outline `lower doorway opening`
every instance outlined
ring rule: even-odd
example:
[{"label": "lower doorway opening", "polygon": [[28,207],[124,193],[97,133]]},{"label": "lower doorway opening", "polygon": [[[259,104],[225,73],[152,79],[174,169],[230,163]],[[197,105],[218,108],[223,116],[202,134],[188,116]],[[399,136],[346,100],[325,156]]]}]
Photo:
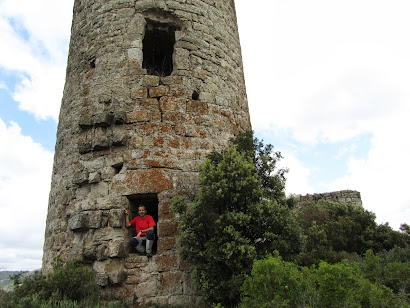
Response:
[{"label": "lower doorway opening", "polygon": [[[138,209],[139,205],[144,205],[147,211],[147,215],[151,215],[155,221],[156,225],[158,224],[158,195],[154,193],[147,194],[137,194],[127,195],[129,202],[129,213],[130,221],[138,215]],[[154,228],[155,238],[152,250],[153,254],[157,252],[157,226],[155,226]],[[136,231],[134,227],[130,227],[129,234],[129,238],[136,236]],[[131,253],[135,253],[136,251],[132,249]]]}]

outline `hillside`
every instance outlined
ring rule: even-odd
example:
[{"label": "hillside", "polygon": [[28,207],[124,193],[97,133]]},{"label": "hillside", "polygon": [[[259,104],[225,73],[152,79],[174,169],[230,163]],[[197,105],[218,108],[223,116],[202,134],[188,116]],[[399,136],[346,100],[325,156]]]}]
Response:
[{"label": "hillside", "polygon": [[0,271],[0,289],[8,292],[13,290],[13,282],[11,278],[9,278],[13,275],[19,274],[22,273],[24,277],[32,274],[34,272],[22,271]]}]

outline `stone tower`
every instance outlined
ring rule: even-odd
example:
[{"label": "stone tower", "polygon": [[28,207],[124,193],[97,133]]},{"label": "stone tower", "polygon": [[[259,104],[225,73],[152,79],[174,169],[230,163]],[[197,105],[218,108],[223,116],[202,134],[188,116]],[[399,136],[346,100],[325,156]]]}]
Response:
[{"label": "stone tower", "polygon": [[[179,259],[176,243],[177,231],[177,220],[168,208],[172,196],[193,191],[198,177],[198,166],[210,151],[225,148],[228,140],[239,132],[251,128],[246,95],[234,0],[75,0],[67,70],[58,128],[43,257],[43,272],[49,272],[55,258],[65,261],[76,259],[88,264],[96,273],[99,285],[131,303],[190,304],[196,302],[196,294],[190,283],[189,266]],[[125,227],[124,209],[129,209],[131,218],[137,215],[138,204],[144,204],[157,223],[153,259],[138,255],[128,249],[128,243],[133,231]]]}]

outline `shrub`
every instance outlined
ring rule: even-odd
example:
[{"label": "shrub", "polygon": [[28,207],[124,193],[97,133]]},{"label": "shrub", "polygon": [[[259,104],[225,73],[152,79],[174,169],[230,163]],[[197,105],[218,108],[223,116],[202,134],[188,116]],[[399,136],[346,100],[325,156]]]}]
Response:
[{"label": "shrub", "polygon": [[172,210],[179,215],[179,241],[181,257],[192,265],[195,280],[205,296],[211,302],[220,303],[226,306],[235,306],[240,298],[240,288],[247,274],[251,272],[253,261],[277,249],[284,257],[292,259],[300,252],[301,246],[300,230],[284,196],[284,170],[276,170],[275,163],[282,157],[277,153],[271,153],[272,147],[264,147],[259,141],[252,139],[252,134],[248,133],[240,136],[236,143],[221,153],[212,152],[200,168],[200,190],[189,208],[182,197],[172,198]]},{"label": "shrub", "polygon": [[358,263],[352,263],[345,260],[333,265],[322,261],[317,268],[315,266],[299,268],[293,263],[283,261],[277,254],[255,262],[250,276],[247,277],[242,287],[242,298],[241,307],[309,307],[313,308],[342,307],[410,307],[404,298],[393,293],[391,289],[378,283],[374,283],[367,279],[361,271]]},{"label": "shrub", "polygon": [[[73,261],[66,264],[58,263],[55,265],[53,273],[47,276],[38,272],[33,275],[22,280],[20,275],[15,275],[13,278],[15,286],[14,291],[8,299],[8,306],[20,308],[55,307],[67,308],[86,307],[93,307],[100,304],[99,289],[95,282],[94,273],[89,269],[85,267],[78,262]],[[1,307],[8,307],[5,304]]]},{"label": "shrub", "polygon": [[263,260],[255,261],[251,275],[247,277],[242,287],[242,292],[243,296],[242,300],[241,307],[253,307],[257,308],[262,307],[307,307],[317,302],[314,282],[308,269],[304,268],[300,270],[294,263],[284,262],[279,256],[276,251],[274,256],[269,256]]}]

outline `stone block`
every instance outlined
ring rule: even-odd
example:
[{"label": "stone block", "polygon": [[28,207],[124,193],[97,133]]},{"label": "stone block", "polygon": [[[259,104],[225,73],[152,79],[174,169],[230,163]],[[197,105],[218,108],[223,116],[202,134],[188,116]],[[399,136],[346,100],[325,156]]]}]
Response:
[{"label": "stone block", "polygon": [[125,265],[126,268],[129,269],[134,269],[144,267],[147,265],[147,260],[146,256],[134,256],[126,258]]},{"label": "stone block", "polygon": [[96,281],[97,285],[102,286],[100,287],[104,287],[108,285],[108,275],[104,273],[97,273],[96,276]]},{"label": "stone block", "polygon": [[178,259],[175,252],[171,252],[173,253],[164,254],[156,256],[155,262],[156,262],[157,267],[159,272],[166,271],[170,271],[178,268]]},{"label": "stone block", "polygon": [[109,282],[112,284],[121,284],[124,280],[125,282],[126,274],[124,270],[123,263],[121,260],[117,259],[108,259],[104,264],[104,269],[105,273],[108,273]]},{"label": "stone block", "polygon": [[183,96],[185,93],[185,91],[183,87],[179,85],[172,85],[170,86],[169,95],[172,96],[176,97]]},{"label": "stone block", "polygon": [[117,239],[124,239],[124,233],[122,229],[116,228],[104,227],[106,228],[100,228],[96,230],[95,230],[94,234],[93,239],[95,243],[104,243]]},{"label": "stone block", "polygon": [[160,275],[160,279],[161,291],[164,294],[171,294],[175,295],[184,293],[183,292],[183,274],[180,272],[165,272]]},{"label": "stone block", "polygon": [[193,101],[189,101],[187,104],[187,112],[193,112],[201,114],[205,114],[208,112],[207,103],[205,102],[194,100]]},{"label": "stone block", "polygon": [[101,130],[96,130],[96,133],[92,141],[92,149],[96,151],[104,150],[110,148],[111,144],[111,138],[110,134],[105,131]]},{"label": "stone block", "polygon": [[148,76],[144,76],[143,81],[143,86],[146,87],[155,87],[159,86],[160,80],[159,76],[147,75]]},{"label": "stone block", "polygon": [[[109,184],[105,182],[100,182],[93,185],[90,185],[90,187],[89,198],[97,201],[98,204],[99,202],[98,198],[99,199],[108,196],[109,186]],[[104,199],[102,200],[106,200],[108,199]]]},{"label": "stone block", "polygon": [[[173,57],[176,69],[187,70],[190,68],[190,54],[189,50],[181,48],[175,48],[175,51]],[[180,46],[183,47],[194,48],[190,45],[188,46]],[[184,44],[188,44],[190,43],[186,43]]]},{"label": "stone block", "polygon": [[125,255],[125,248],[124,241],[122,240],[113,240],[108,243],[108,257],[112,258],[115,257],[121,257]]},{"label": "stone block", "polygon": [[114,115],[110,113],[102,113],[94,115],[94,124],[95,126],[106,127],[110,126],[113,122],[114,118]]},{"label": "stone block", "polygon": [[108,223],[110,227],[117,228],[122,228],[125,221],[124,215],[124,211],[121,209],[113,209],[109,211],[109,216]]},{"label": "stone block", "polygon": [[92,127],[93,125],[93,119],[92,115],[88,114],[81,114],[79,121],[79,125],[82,129],[86,129]]},{"label": "stone block", "polygon": [[92,142],[90,141],[79,141],[78,144],[78,149],[80,154],[84,154],[88,153],[92,151]]},{"label": "stone block", "polygon": [[141,283],[138,286],[138,294],[139,298],[143,298],[155,296],[157,295],[159,290],[160,284],[158,280],[154,279],[153,280]]},{"label": "stone block", "polygon": [[149,169],[147,170],[131,170],[126,173],[124,180],[114,180],[112,184],[112,191],[117,192],[122,195],[125,195],[141,193],[156,193],[164,190],[171,189],[173,185],[171,177],[170,179],[165,171],[160,169]]},{"label": "stone block", "polygon": [[101,244],[96,247],[96,257],[98,261],[102,261],[107,259],[108,257],[108,250],[106,245],[105,244]]},{"label": "stone block", "polygon": [[173,111],[177,109],[179,100],[175,97],[168,96],[164,96],[160,98],[160,109],[164,111],[164,110],[167,111],[171,110]]},{"label": "stone block", "polygon": [[139,110],[132,112],[129,117],[129,121],[132,122],[149,122],[151,118],[150,113],[149,111],[143,110]]},{"label": "stone block", "polygon": [[125,111],[117,111],[113,113],[114,118],[113,120],[114,124],[119,125],[123,124],[127,122],[127,116]]},{"label": "stone block", "polygon": [[175,237],[159,237],[158,240],[158,251],[161,252],[165,252],[168,250],[174,249],[176,246],[176,241]]},{"label": "stone block", "polygon": [[89,228],[94,229],[100,228],[102,224],[103,216],[103,215],[102,211],[93,211],[88,214],[89,226]]},{"label": "stone block", "polygon": [[124,129],[114,129],[112,139],[112,145],[115,146],[125,146],[127,143],[129,139],[129,137],[126,130]]},{"label": "stone block", "polygon": [[113,167],[104,167],[101,171],[101,179],[104,180],[108,180],[112,178],[116,175],[117,172],[115,168]]},{"label": "stone block", "polygon": [[177,111],[165,111],[167,112],[163,112],[163,122],[173,124],[178,124],[182,122],[182,113]]},{"label": "stone block", "polygon": [[88,182],[88,172],[87,172],[84,170],[78,170],[80,171],[75,172],[73,176],[73,183],[79,185],[84,184],[84,183]]},{"label": "stone block", "polygon": [[141,87],[143,88],[135,88],[131,90],[131,98],[134,99],[138,99],[147,98],[148,96],[148,89],[145,87]]},{"label": "stone block", "polygon": [[96,250],[96,246],[91,244],[89,245],[84,246],[83,254],[84,258],[88,259],[89,260],[95,260],[97,257]]},{"label": "stone block", "polygon": [[143,54],[141,48],[129,48],[127,51],[127,55],[129,60],[134,60],[139,63],[142,63],[143,59]]},{"label": "stone block", "polygon": [[83,214],[77,214],[69,219],[68,221],[68,225],[69,229],[75,232],[87,230],[89,229],[88,223],[88,219],[87,215]]},{"label": "stone block", "polygon": [[99,172],[91,172],[88,177],[88,181],[90,184],[93,183],[97,183],[101,181],[101,176]]},{"label": "stone block", "polygon": [[159,86],[150,88],[149,91],[149,96],[153,98],[160,97],[167,95],[169,91],[169,87],[165,85],[161,85]]},{"label": "stone block", "polygon": [[178,222],[176,221],[162,221],[158,223],[158,235],[159,237],[176,236],[178,232]]}]

